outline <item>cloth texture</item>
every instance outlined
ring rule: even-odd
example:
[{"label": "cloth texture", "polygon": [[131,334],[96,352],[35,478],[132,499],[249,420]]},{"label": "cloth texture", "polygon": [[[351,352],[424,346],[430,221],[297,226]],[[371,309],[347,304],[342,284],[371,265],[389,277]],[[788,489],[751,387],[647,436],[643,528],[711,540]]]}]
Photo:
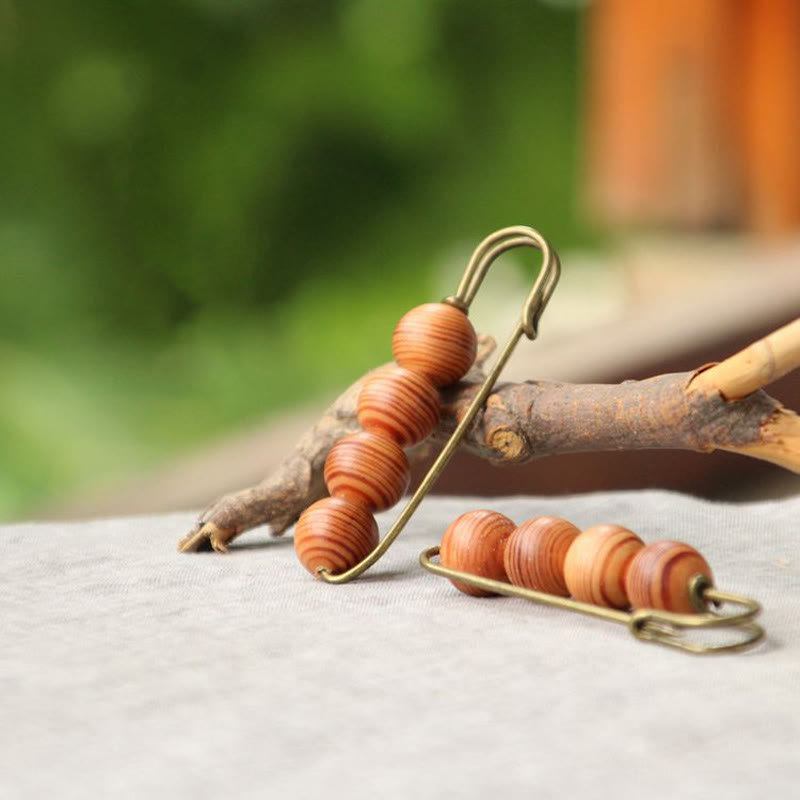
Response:
[{"label": "cloth texture", "polygon": [[[717,504],[671,493],[646,490],[553,498],[428,498],[383,560],[361,579],[338,587],[315,581],[296,561],[290,535],[275,540],[258,530],[236,540],[229,555],[176,553],[176,540],[192,525],[193,513],[62,524],[18,524],[1,527],[0,592],[0,797],[355,798],[537,797],[692,798],[795,797],[800,779],[800,498],[742,505]],[[767,642],[751,652],[722,656],[693,656],[638,641],[624,627],[511,598],[470,598],[417,566],[419,552],[440,541],[444,529],[459,513],[490,507],[519,522],[542,513],[564,517],[581,527],[608,521],[628,526],[648,542],[670,537],[690,542],[710,561],[718,587],[753,596],[763,604]],[[378,516],[383,532],[396,516],[397,509]]]}]

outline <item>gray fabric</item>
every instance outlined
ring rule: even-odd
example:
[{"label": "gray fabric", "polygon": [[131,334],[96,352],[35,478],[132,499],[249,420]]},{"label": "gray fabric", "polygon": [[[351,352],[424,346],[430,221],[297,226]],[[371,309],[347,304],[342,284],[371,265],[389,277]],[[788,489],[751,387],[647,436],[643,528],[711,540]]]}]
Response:
[{"label": "gray fabric", "polygon": [[[398,542],[368,578],[335,588],[315,581],[297,565],[290,538],[273,540],[258,532],[243,538],[230,555],[177,555],[174,542],[194,518],[188,513],[69,524],[21,524],[0,528],[1,684],[0,797],[371,797],[409,798],[482,797],[744,798],[797,796],[800,766],[800,499],[740,506],[717,505],[663,492],[590,494],[573,498],[429,499]],[[471,599],[415,566],[419,550],[438,541],[446,524],[462,511],[489,505],[519,521],[540,513],[560,514],[582,527],[605,520],[626,524],[648,541],[665,537],[686,539],[707,555],[720,587],[751,594],[762,601],[769,642],[752,653],[701,659],[638,642],[622,627],[511,599]],[[395,514],[381,517],[384,530]]]}]

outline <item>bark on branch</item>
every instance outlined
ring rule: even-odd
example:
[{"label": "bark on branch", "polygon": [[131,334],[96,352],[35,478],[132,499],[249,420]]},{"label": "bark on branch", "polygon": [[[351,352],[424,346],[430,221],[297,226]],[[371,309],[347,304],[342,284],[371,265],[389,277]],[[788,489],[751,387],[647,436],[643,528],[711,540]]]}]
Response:
[{"label": "bark on branch", "polygon": [[[519,464],[542,456],[578,452],[635,449],[677,448],[705,452],[724,449],[775,463],[800,473],[800,418],[762,391],[761,387],[800,365],[800,318],[719,364],[690,373],[677,373],[613,385],[571,384],[540,381],[498,385],[460,446],[497,464]],[[217,499],[200,517],[193,530],[178,544],[181,551],[188,552],[210,547],[223,553],[231,539],[254,527],[268,524],[274,536],[283,533],[309,504],[326,495],[322,472],[328,451],[342,437],[357,430],[356,405],[363,377],[343,393],[299,442],[275,472],[258,485]],[[418,458],[434,443],[446,441],[483,378],[482,366],[495,347],[492,338],[480,337],[477,363],[464,381],[442,391],[443,416],[429,443],[408,453],[411,460]]]}]

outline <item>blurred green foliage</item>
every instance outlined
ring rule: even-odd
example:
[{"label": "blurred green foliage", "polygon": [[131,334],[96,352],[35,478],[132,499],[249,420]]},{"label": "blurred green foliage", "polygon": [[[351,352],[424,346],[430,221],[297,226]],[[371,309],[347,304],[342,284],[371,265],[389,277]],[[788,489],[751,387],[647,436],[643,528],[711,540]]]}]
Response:
[{"label": "blurred green foliage", "polygon": [[533,223],[560,246],[588,242],[575,213],[578,46],[578,12],[530,0],[339,0],[150,0],[59,2],[0,1],[0,136],[0,370],[0,516],[30,513],[46,500],[90,481],[122,475],[230,427],[344,385],[368,367],[388,358],[392,324],[410,305],[430,299],[431,270],[452,243],[472,245],[496,226]]}]

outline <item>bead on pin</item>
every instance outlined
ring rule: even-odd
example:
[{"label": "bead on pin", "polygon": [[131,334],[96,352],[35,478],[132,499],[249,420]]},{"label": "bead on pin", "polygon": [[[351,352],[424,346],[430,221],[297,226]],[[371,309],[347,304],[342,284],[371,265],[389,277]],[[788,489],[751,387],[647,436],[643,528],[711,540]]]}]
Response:
[{"label": "bead on pin", "polygon": [[[646,546],[635,533],[619,525],[596,525],[582,532],[565,520],[555,517],[536,517],[515,528],[513,522],[498,512],[480,510],[464,513],[447,527],[440,546],[427,549],[419,556],[422,568],[448,579],[462,592],[478,597],[505,595],[577,612],[626,625],[637,638],[699,654],[738,651],[754,645],[765,637],[763,629],[752,621],[760,612],[760,604],[750,598],[715,589],[711,569],[700,553],[685,543],[665,539]],[[721,641],[693,641],[684,632],[710,629],[733,631],[735,638]],[[720,613],[727,606],[738,606],[739,611]]]},{"label": "bead on pin", "polygon": [[[523,335],[532,340],[537,336],[539,321],[560,277],[560,262],[556,252],[539,232],[525,225],[501,229],[483,240],[472,255],[455,294],[438,303],[428,303],[412,309],[398,323],[391,343],[396,366],[383,367],[364,383],[358,402],[358,421],[364,430],[340,440],[330,451],[323,472],[331,496],[318,501],[301,514],[295,529],[295,550],[302,564],[315,576],[331,583],[345,583],[361,575],[382,557],[400,533],[443,470],[488,397],[508,359]],[[542,265],[514,330],[446,444],[386,535],[379,541],[373,512],[393,506],[408,486],[409,466],[402,449],[423,441],[433,430],[441,414],[438,387],[449,385],[465,375],[475,360],[477,337],[466,315],[491,265],[500,255],[515,247],[532,247],[542,252]]]}]

